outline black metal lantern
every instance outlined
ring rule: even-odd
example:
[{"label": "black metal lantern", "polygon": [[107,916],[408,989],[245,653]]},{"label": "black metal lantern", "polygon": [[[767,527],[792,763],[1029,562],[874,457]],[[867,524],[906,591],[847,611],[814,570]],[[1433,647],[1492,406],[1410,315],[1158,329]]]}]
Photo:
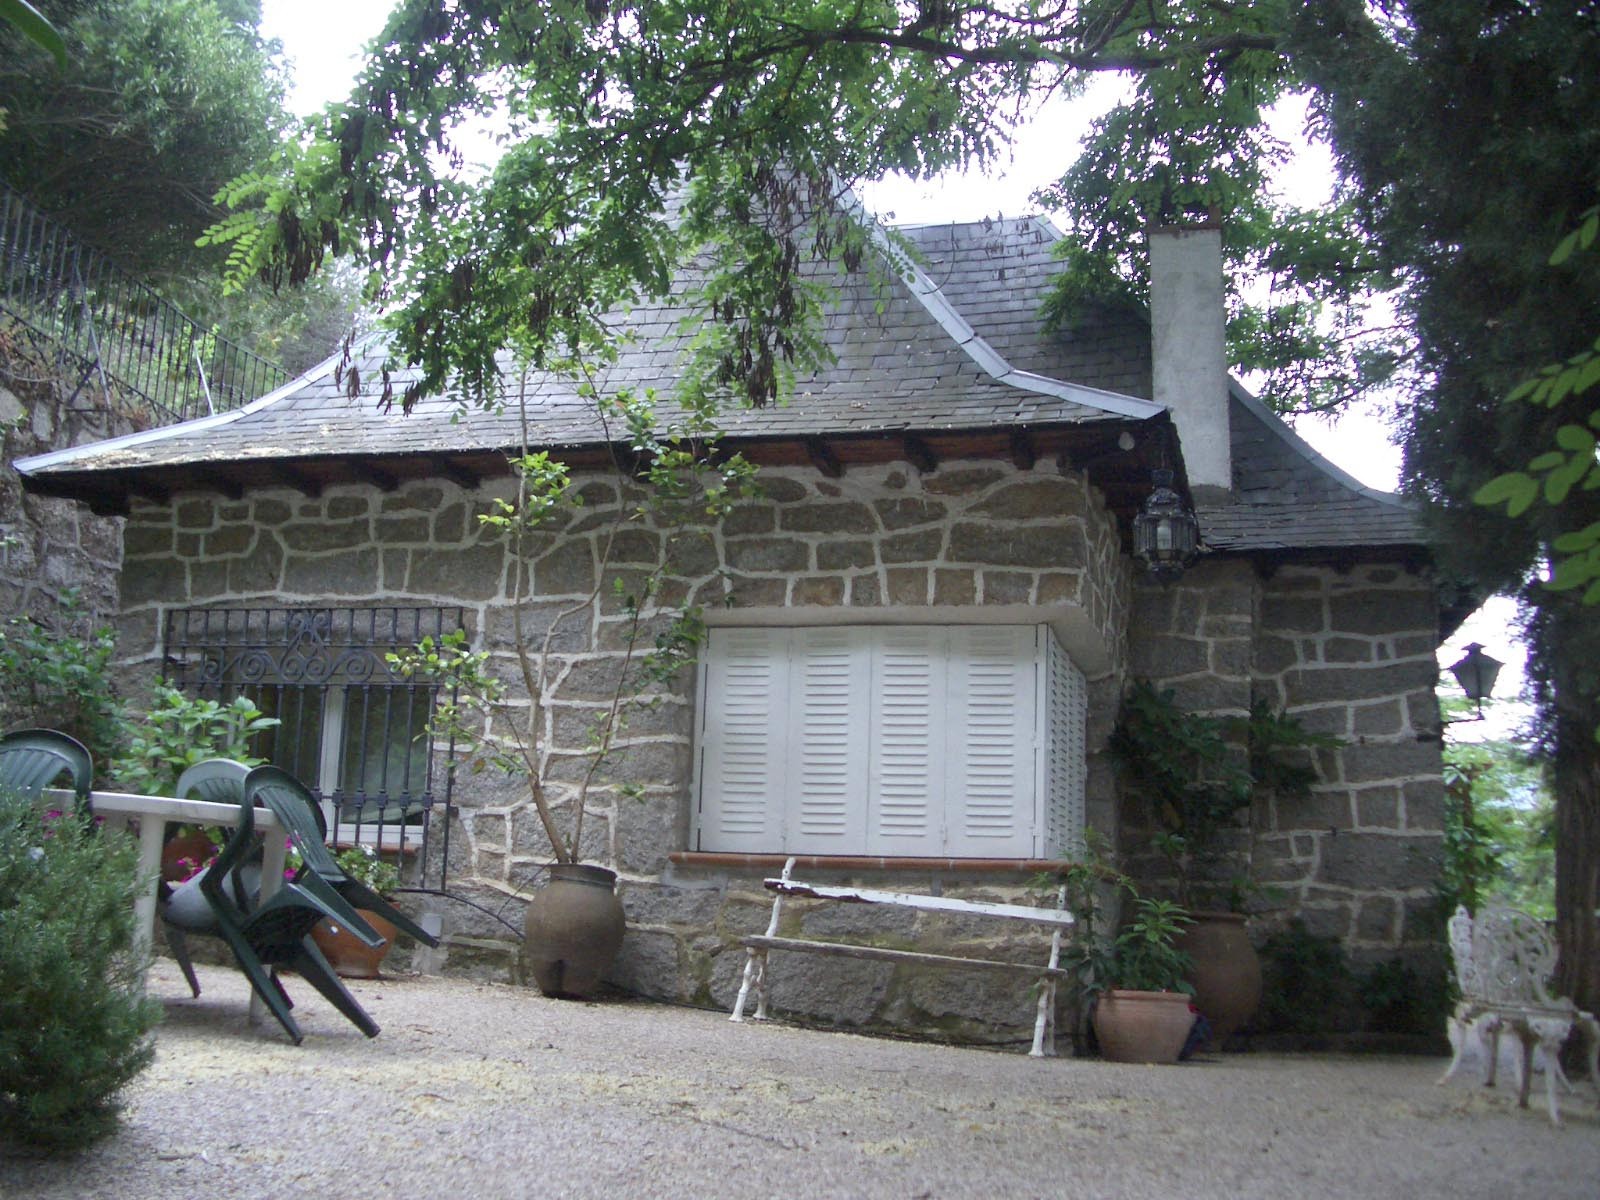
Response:
[{"label": "black metal lantern", "polygon": [[1491,694],[1499,671],[1504,664],[1484,653],[1481,644],[1474,642],[1466,645],[1463,657],[1449,668],[1467,697],[1475,703],[1477,710],[1476,719],[1482,719],[1482,704]]},{"label": "black metal lantern", "polygon": [[1152,473],[1153,490],[1133,519],[1133,554],[1150,574],[1161,580],[1175,580],[1197,557],[1199,546],[1199,527],[1196,517],[1173,488],[1173,471],[1159,468]]}]

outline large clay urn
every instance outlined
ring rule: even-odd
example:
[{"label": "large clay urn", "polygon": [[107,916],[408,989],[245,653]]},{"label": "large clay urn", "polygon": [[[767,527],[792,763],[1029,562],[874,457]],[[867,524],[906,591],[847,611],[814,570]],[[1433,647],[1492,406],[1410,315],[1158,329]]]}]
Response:
[{"label": "large clay urn", "polygon": [[593,994],[620,947],[625,931],[625,913],[615,890],[616,876],[610,869],[584,864],[553,864],[547,884],[535,894],[526,911],[523,949],[524,963],[545,996],[580,998]]},{"label": "large clay urn", "polygon": [[1129,1063],[1177,1063],[1194,1022],[1189,996],[1180,992],[1154,992],[1127,990],[1111,990],[1100,994],[1094,1009],[1093,1024],[1103,1057],[1109,1061]]},{"label": "large clay urn", "polygon": [[1210,1024],[1212,1036],[1217,1045],[1255,1016],[1261,1000],[1262,976],[1259,957],[1247,934],[1243,913],[1192,911],[1192,922],[1176,941],[1177,948],[1190,956],[1193,966],[1187,977],[1195,991],[1194,1002]]}]

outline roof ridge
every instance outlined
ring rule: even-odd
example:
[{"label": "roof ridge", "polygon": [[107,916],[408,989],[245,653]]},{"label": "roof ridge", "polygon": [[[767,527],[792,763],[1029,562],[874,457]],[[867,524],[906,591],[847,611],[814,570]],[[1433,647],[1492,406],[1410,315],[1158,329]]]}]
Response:
[{"label": "roof ridge", "polygon": [[[983,372],[1003,385],[1067,401],[1118,416],[1149,419],[1167,412],[1165,407],[1154,402],[1051,378],[1016,368],[973,328],[942,290],[911,256],[894,243],[891,230],[869,209],[851,187],[841,191],[841,206],[867,230],[872,242],[915,299],[954,342]],[[949,225],[983,224],[979,222],[953,222]],[[1026,221],[1032,218],[998,218],[1002,220]]]}]

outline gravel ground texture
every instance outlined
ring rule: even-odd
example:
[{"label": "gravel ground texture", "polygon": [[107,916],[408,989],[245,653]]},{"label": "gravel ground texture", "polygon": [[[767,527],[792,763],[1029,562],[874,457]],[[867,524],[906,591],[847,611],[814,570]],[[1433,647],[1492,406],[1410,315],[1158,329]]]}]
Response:
[{"label": "gravel ground texture", "polygon": [[526,1197],[1050,1197],[1313,1200],[1317,1197],[1590,1200],[1600,1196],[1600,1118],[1592,1091],[1569,1097],[1558,1129],[1538,1106],[1518,1111],[1511,1089],[1436,1083],[1443,1059],[1241,1054],[1172,1067],[1129,1066],[868,1038],[771,1024],[730,1024],[724,1014],[626,1001],[549,1001],[530,989],[419,975],[351,985],[384,1032],[369,1042],[302,983],[289,979],[306,1041],[294,1048],[273,1021],[247,1025],[248,987],[236,971],[201,966],[203,996],[192,1001],[173,963],[157,959],[149,986],[166,1004],[156,1062],[132,1090],[122,1132],[77,1158],[0,1160],[0,1195],[31,1200],[352,1197],[368,1200],[493,1200]]}]

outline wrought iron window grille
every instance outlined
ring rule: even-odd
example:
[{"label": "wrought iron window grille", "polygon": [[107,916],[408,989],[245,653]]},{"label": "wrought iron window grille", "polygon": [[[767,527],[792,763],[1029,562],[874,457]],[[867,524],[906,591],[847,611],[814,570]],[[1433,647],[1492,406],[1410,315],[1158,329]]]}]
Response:
[{"label": "wrought iron window grille", "polygon": [[389,666],[387,654],[415,646],[425,635],[437,639],[462,627],[463,611],[460,607],[372,607],[188,608],[168,611],[163,625],[162,660],[167,682],[187,693],[226,702],[242,693],[281,724],[259,735],[253,752],[295,774],[320,798],[335,844],[364,844],[416,859],[420,889],[444,891],[451,822],[436,819],[437,811],[450,815],[452,777],[447,770],[437,783],[429,724],[439,689],[404,677]]}]

